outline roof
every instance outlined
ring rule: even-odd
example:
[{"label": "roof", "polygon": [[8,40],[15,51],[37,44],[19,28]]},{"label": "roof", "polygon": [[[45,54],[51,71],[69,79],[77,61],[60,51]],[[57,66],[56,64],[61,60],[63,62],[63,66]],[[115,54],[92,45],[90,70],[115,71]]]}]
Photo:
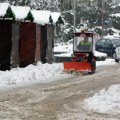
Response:
[{"label": "roof", "polygon": [[8,3],[0,3],[0,18],[3,19],[7,18],[8,19],[13,19],[15,21],[23,21],[28,20],[35,23],[43,25],[48,24],[64,23],[64,21],[60,13],[48,11],[42,10],[31,10],[30,7],[24,6],[12,6]]},{"label": "roof", "polygon": [[29,11],[30,13],[30,8],[29,7],[17,6],[11,6],[11,9],[14,15],[15,15],[15,19],[18,20],[25,20],[23,19],[27,18]]},{"label": "roof", "polygon": [[43,24],[47,24],[51,21],[49,21],[51,12],[49,11],[33,10],[31,12],[33,16],[34,20],[35,23],[45,25]]},{"label": "roof", "polygon": [[4,17],[10,5],[9,3],[0,3],[0,17]]},{"label": "roof", "polygon": [[56,23],[61,15],[61,14],[57,12],[53,12],[52,11],[51,16],[53,19],[53,23]]}]

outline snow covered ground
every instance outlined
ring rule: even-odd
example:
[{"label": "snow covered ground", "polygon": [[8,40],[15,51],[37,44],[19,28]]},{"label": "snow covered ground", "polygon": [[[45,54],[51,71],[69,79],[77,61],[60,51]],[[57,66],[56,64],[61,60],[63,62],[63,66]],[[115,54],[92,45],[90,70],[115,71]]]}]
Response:
[{"label": "snow covered ground", "polygon": [[[30,65],[25,68],[15,68],[9,71],[0,71],[0,89],[3,90],[9,89],[14,87],[23,86],[31,84],[35,84],[48,82],[58,80],[63,80],[66,78],[72,77],[74,75],[67,74],[63,72],[63,64],[61,63],[45,64],[41,64],[41,62],[37,62],[39,63],[35,66],[34,65]],[[104,89],[99,92],[101,93],[96,93],[93,97],[89,98],[84,101],[85,105],[85,109],[87,107],[88,110],[90,110],[102,113],[113,114],[117,115],[120,114],[120,85],[112,86],[106,91]],[[105,61],[98,61],[97,63],[97,67],[102,66],[111,65],[116,64],[113,59],[108,59]]]},{"label": "snow covered ground", "polygon": [[103,91],[102,89],[99,93],[95,93],[95,95],[94,96],[89,98],[84,101],[85,107],[87,110],[100,113],[115,115],[120,115],[120,85],[114,85],[110,86],[108,90],[103,89]]},{"label": "snow covered ground", "polygon": [[[19,86],[23,86],[29,84],[43,83],[57,80],[61,80],[62,78],[62,80],[69,77],[71,77],[74,75],[66,74],[63,72],[64,67],[63,69],[63,65],[62,63],[44,64],[40,63],[42,62],[38,62],[37,65],[30,65],[25,68],[14,68],[9,71],[0,71],[0,89],[5,89]],[[101,61],[97,62],[97,66],[106,65],[115,64],[114,60],[112,59],[108,59],[105,61]]]}]

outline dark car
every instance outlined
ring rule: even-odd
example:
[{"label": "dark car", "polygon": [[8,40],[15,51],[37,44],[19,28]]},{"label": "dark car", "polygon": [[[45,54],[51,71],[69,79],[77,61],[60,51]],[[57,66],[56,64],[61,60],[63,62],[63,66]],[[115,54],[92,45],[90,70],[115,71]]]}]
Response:
[{"label": "dark car", "polygon": [[118,38],[102,38],[104,39],[99,39],[96,43],[95,49],[100,52],[106,53],[108,57],[110,57],[114,58],[117,63],[119,60],[117,55],[116,48],[120,46],[120,39]]}]

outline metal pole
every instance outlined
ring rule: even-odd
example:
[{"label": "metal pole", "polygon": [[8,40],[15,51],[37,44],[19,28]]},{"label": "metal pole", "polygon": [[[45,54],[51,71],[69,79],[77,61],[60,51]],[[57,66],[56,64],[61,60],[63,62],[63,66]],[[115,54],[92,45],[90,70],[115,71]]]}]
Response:
[{"label": "metal pole", "polygon": [[102,0],[102,17],[101,21],[102,31],[102,38],[103,36],[104,24],[104,0]]},{"label": "metal pole", "polygon": [[76,0],[74,0],[74,9],[73,7],[74,15],[74,32],[76,32]]}]

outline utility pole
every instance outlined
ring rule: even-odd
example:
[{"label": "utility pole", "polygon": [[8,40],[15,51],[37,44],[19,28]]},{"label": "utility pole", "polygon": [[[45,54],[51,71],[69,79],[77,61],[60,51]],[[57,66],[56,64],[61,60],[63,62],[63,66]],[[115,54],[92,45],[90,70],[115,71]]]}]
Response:
[{"label": "utility pole", "polygon": [[102,13],[101,17],[102,17],[101,21],[102,31],[102,38],[103,36],[104,24],[104,0],[102,0]]},{"label": "utility pole", "polygon": [[74,5],[73,9],[74,13],[74,32],[76,32],[76,0],[74,0]]}]

